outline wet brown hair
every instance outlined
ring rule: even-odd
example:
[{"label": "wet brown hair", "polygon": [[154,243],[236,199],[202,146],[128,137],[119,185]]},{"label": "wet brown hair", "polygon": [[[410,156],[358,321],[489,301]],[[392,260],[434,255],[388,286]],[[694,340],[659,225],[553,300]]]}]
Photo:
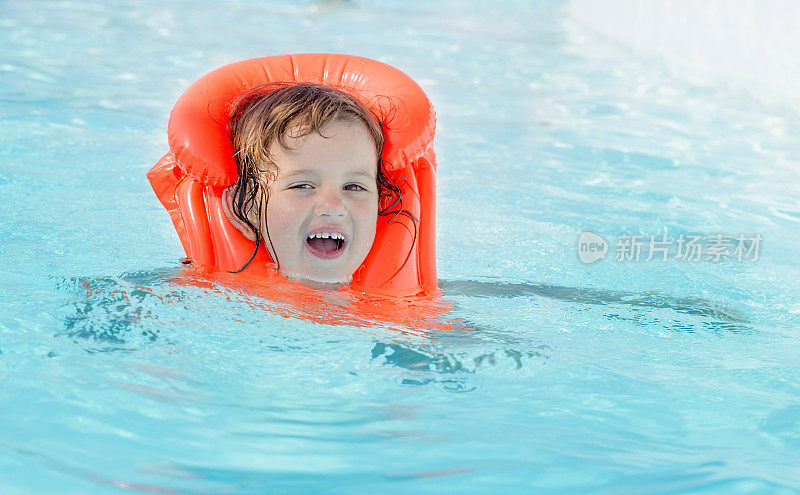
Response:
[{"label": "wet brown hair", "polygon": [[[271,251],[275,254],[268,228],[262,233],[260,228],[269,197],[269,185],[277,178],[278,168],[270,153],[271,146],[276,142],[285,149],[289,149],[285,140],[287,136],[298,138],[315,132],[325,137],[322,131],[327,124],[338,122],[361,123],[373,141],[377,152],[376,175],[379,203],[379,216],[403,214],[411,219],[414,225],[414,242],[416,238],[416,218],[403,208],[400,189],[386,173],[381,158],[385,140],[380,120],[365,105],[347,93],[331,87],[308,83],[270,83],[252,89],[244,93],[234,102],[228,124],[228,133],[233,143],[234,155],[237,164],[238,178],[232,189],[232,213],[252,231],[256,241],[255,249],[247,263],[236,272],[244,270],[255,258],[261,238],[270,243]],[[255,225],[251,220],[248,213],[255,211],[257,216]]]}]

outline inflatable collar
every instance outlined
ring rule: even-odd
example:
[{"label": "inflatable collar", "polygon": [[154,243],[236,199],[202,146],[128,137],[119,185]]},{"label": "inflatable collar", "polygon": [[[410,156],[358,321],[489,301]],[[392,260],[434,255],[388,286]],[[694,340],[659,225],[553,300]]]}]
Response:
[{"label": "inflatable collar", "polygon": [[[380,294],[402,296],[434,292],[437,288],[435,257],[435,157],[432,145],[435,127],[435,114],[428,98],[412,79],[397,69],[377,61],[361,57],[335,54],[296,54],[257,58],[229,64],[202,76],[184,92],[171,112],[168,128],[169,151],[147,174],[156,195],[168,211],[189,260],[213,271],[236,271],[246,264],[254,249],[254,243],[245,238],[228,220],[222,208],[222,191],[237,180],[237,169],[227,128],[231,108],[238,96],[255,87],[274,82],[314,83],[333,87],[357,98],[380,119],[385,137],[382,159],[387,174],[400,187],[403,207],[417,219],[416,224],[404,215],[378,217],[375,241],[365,261],[355,272],[351,286],[355,290]],[[245,272],[257,276],[275,276],[268,254],[262,245]]]}]

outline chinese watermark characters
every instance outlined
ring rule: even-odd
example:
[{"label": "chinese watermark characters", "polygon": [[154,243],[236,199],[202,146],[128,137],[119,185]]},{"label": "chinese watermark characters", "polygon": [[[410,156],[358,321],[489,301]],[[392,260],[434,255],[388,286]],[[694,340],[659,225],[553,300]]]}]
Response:
[{"label": "chinese watermark characters", "polygon": [[[665,261],[672,260],[692,262],[706,261],[715,262],[733,261],[740,262],[749,261],[754,262],[758,260],[763,237],[760,233],[731,235],[718,233],[705,236],[690,234],[680,234],[676,239],[665,234],[637,235],[622,234],[616,237],[614,259],[621,262],[656,261]],[[584,263],[591,263],[605,258],[609,248],[607,241],[601,235],[588,231],[582,231],[578,239],[578,257]]]}]

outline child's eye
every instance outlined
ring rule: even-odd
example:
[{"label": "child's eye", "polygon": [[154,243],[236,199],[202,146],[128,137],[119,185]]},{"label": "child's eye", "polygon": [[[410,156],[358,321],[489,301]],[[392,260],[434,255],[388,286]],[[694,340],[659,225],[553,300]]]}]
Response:
[{"label": "child's eye", "polygon": [[348,184],[344,186],[344,189],[350,191],[366,191],[366,188],[358,184]]},{"label": "child's eye", "polygon": [[311,184],[305,183],[299,183],[301,184],[296,184],[289,186],[289,189],[308,189],[312,188]]}]

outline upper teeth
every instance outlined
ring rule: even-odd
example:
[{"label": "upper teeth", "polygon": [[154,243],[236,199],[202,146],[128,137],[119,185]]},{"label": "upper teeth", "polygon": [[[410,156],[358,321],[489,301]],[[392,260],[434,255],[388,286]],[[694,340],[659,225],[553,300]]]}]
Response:
[{"label": "upper teeth", "polygon": [[344,240],[344,236],[342,234],[336,233],[316,233],[309,236],[309,239],[318,238],[330,238],[340,240]]}]

